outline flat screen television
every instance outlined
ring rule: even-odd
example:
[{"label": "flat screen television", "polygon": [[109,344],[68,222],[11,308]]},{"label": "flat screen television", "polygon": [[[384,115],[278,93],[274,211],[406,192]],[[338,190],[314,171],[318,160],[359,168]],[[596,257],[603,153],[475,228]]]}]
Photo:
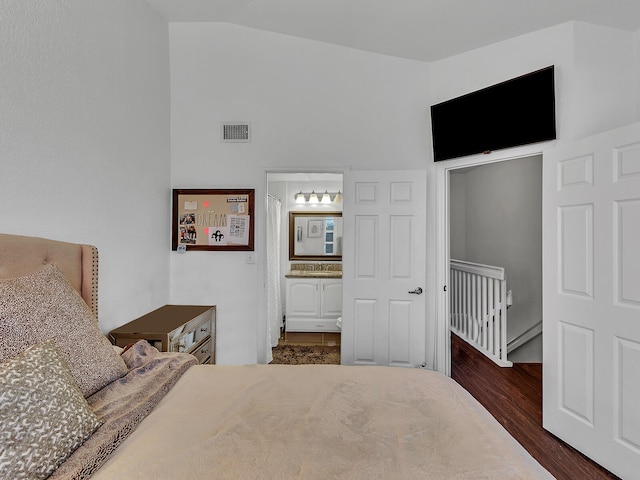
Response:
[{"label": "flat screen television", "polygon": [[434,160],[438,161],[555,139],[556,135],[555,112],[554,66],[545,68],[438,104],[431,106],[431,112]]}]

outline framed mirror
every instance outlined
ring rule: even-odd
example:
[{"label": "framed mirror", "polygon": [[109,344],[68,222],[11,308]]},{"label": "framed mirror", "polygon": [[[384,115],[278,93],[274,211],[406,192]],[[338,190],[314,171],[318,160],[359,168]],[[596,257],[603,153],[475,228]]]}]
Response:
[{"label": "framed mirror", "polygon": [[342,259],[342,245],[343,233],[342,212],[289,212],[289,260],[321,260],[338,261]]}]

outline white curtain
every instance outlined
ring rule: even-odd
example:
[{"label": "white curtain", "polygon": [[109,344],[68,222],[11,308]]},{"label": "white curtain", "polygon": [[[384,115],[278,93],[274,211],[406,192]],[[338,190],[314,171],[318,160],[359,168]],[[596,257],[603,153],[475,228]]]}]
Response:
[{"label": "white curtain", "polygon": [[268,364],[272,361],[272,348],[277,346],[282,322],[282,308],[280,282],[280,259],[281,201],[268,194],[267,223],[267,270],[266,301],[267,305],[266,360]]}]

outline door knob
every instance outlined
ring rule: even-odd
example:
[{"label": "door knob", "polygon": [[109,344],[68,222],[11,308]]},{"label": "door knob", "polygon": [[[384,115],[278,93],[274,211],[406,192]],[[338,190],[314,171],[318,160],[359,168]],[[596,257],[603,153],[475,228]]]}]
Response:
[{"label": "door knob", "polygon": [[413,290],[408,292],[410,294],[414,294],[419,295],[423,293],[423,289],[421,287],[417,287],[417,288]]}]

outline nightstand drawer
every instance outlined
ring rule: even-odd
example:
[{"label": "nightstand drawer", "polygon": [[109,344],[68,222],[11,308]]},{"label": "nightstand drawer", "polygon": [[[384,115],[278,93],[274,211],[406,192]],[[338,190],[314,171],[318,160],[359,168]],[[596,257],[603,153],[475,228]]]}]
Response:
[{"label": "nightstand drawer", "polygon": [[212,357],[212,339],[208,338],[203,344],[198,346],[190,353],[198,358],[199,364],[211,363],[210,361]]},{"label": "nightstand drawer", "polygon": [[193,318],[169,334],[169,351],[182,352],[189,351],[192,347],[203,339],[210,335],[214,309],[210,309]]},{"label": "nightstand drawer", "polygon": [[202,315],[207,317],[195,328],[195,338],[196,342],[200,342],[203,339],[211,335],[211,330],[213,322],[213,314],[214,310],[211,310]]}]

